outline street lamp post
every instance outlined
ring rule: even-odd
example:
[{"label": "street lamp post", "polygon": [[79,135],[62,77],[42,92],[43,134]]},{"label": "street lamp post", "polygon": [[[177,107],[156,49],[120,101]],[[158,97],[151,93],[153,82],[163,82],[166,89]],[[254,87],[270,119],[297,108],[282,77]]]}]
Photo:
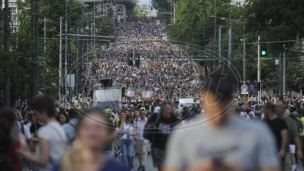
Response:
[{"label": "street lamp post", "polygon": [[62,21],[63,19],[60,15],[60,36],[59,51],[59,94],[58,92],[59,96],[59,104],[61,104],[62,98],[61,94],[62,82],[63,84],[62,77]]},{"label": "street lamp post", "polygon": [[[9,52],[10,50],[9,46],[10,42],[10,38],[9,15],[9,4],[8,0],[5,0],[5,6],[4,29],[4,47],[5,51]],[[10,107],[10,78],[9,73],[10,67],[9,65],[5,65],[5,78],[4,95],[4,106]]]},{"label": "street lamp post", "polygon": [[[89,6],[85,4],[84,6],[77,6],[73,8],[69,9],[67,9],[67,2],[66,0],[65,7],[65,63],[64,61],[65,67],[65,72],[64,81],[64,85],[66,88],[67,91],[67,71],[68,73],[67,64],[68,61],[67,58],[68,57],[67,52],[68,52],[67,49],[68,48],[67,45],[68,38],[67,37],[68,27],[67,22],[68,24],[67,18],[68,14],[74,10],[78,8],[87,6]],[[67,95],[64,100],[66,100],[64,101],[68,100],[66,99]],[[62,41],[60,41],[60,44],[62,44]],[[62,33],[61,31],[60,35],[60,37]],[[62,78],[61,81],[63,81]],[[62,53],[61,51],[60,53]],[[66,95],[66,92],[65,93]]]},{"label": "street lamp post", "polygon": [[219,40],[218,44],[219,42],[218,49],[219,62],[219,66],[221,66],[222,62],[222,60],[221,55],[222,57],[221,52],[221,36],[222,38],[221,32],[222,26],[219,26]]}]

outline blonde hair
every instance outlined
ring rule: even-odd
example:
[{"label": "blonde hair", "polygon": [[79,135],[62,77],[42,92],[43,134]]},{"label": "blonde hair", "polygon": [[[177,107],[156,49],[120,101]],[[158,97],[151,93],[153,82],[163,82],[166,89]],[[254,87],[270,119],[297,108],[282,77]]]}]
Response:
[{"label": "blonde hair", "polygon": [[64,153],[61,160],[62,161],[60,170],[63,171],[80,171],[80,167],[83,165],[83,161],[81,153],[81,149],[79,143],[77,142],[75,142],[72,147],[68,148]]}]

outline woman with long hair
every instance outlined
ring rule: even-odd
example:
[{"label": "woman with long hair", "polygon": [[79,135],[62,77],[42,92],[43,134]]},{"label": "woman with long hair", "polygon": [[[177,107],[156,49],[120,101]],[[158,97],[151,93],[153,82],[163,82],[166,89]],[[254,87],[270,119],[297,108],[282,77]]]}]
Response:
[{"label": "woman with long hair", "polygon": [[85,112],[83,117],[80,118],[78,123],[75,128],[76,130],[76,138],[74,143],[72,147],[66,150],[62,157],[61,163],[54,171],[115,171],[127,171],[127,168],[125,166],[118,163],[113,159],[108,158],[105,152],[107,143],[109,142],[112,132],[116,130],[113,125],[102,112],[99,108],[95,108]]},{"label": "woman with long hair", "polygon": [[129,168],[131,170],[133,169],[133,165],[134,149],[134,139],[133,137],[136,133],[136,131],[133,125],[134,125],[134,121],[132,116],[130,115],[126,115],[126,117],[125,122],[122,123],[120,127],[120,132],[122,135],[122,143],[121,141],[122,149],[122,159],[123,161]]},{"label": "woman with long hair", "polygon": [[56,119],[61,125],[65,125],[64,124],[69,122],[69,118],[67,114],[66,113],[62,113],[62,112],[58,114],[56,118]]},{"label": "woman with long hair", "polygon": [[17,116],[13,110],[6,108],[7,109],[3,109],[0,113],[0,170],[3,171],[20,171],[21,169],[19,159],[16,154],[14,150],[14,148],[20,148],[20,143],[18,142],[19,138],[19,131],[17,123]]}]

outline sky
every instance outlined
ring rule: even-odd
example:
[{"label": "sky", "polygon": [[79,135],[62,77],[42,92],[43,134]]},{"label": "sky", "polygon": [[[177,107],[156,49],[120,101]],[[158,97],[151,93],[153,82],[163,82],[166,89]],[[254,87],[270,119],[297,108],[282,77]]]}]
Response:
[{"label": "sky", "polygon": [[[152,6],[151,1],[152,0],[138,0],[138,3],[141,4],[148,4],[149,7],[149,5]],[[154,14],[155,16],[157,11],[153,9],[153,11],[152,11]]]}]

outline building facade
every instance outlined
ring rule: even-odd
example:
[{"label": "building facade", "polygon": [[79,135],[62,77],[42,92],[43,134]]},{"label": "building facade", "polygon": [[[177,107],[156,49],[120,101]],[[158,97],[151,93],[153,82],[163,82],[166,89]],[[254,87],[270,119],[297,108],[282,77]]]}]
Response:
[{"label": "building facade", "polygon": [[[15,32],[18,24],[17,19],[17,9],[16,0],[8,0],[9,4],[10,16],[10,22],[11,28],[13,28],[12,32]],[[1,9],[3,10],[5,7],[5,0],[0,0],[1,3],[0,3],[2,7]]]},{"label": "building facade", "polygon": [[231,0],[231,4],[235,5],[239,7],[243,6],[245,4],[245,0]]},{"label": "building facade", "polygon": [[127,6],[129,2],[129,0],[80,0],[83,4],[87,4],[88,6],[87,8],[90,13],[92,12],[98,15],[106,15],[110,17],[119,22],[126,22],[129,16],[128,17],[127,10]]}]

